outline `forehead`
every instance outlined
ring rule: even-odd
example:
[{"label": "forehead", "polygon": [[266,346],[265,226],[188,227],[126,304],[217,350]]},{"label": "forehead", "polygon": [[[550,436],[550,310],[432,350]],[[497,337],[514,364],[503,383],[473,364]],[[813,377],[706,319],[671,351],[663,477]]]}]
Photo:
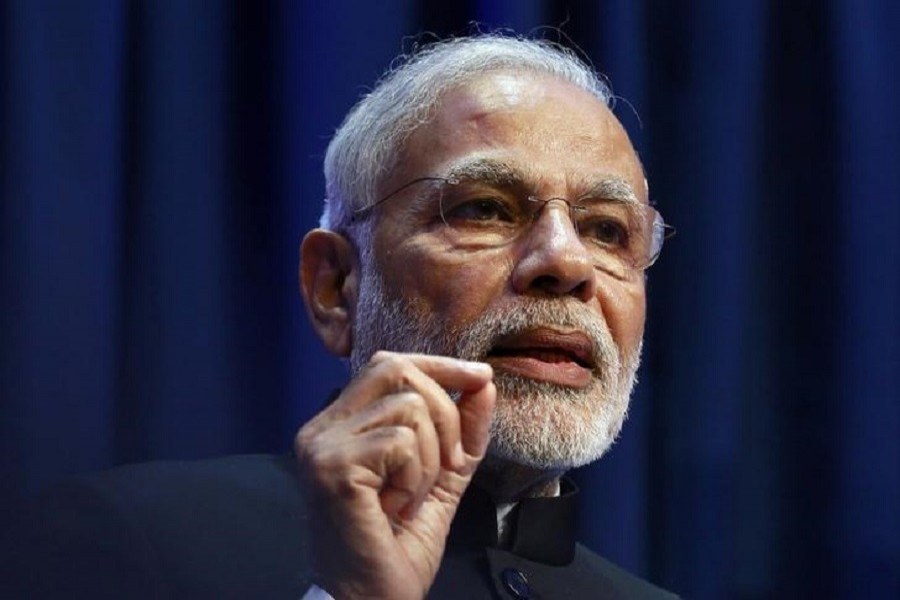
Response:
[{"label": "forehead", "polygon": [[448,174],[461,164],[482,160],[514,166],[534,179],[531,183],[549,193],[577,193],[581,182],[614,178],[628,183],[637,198],[647,201],[643,170],[625,131],[609,109],[596,97],[572,84],[548,75],[502,71],[481,76],[443,94],[431,120],[415,130],[406,143],[398,166],[382,185],[382,191],[417,177]]}]

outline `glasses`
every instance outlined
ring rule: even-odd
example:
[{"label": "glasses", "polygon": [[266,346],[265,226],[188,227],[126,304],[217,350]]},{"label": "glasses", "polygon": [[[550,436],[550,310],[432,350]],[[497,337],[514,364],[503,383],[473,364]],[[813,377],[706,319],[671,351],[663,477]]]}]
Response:
[{"label": "glasses", "polygon": [[627,278],[631,273],[644,271],[658,259],[664,240],[674,236],[675,229],[665,223],[659,212],[652,206],[629,200],[584,196],[571,201],[561,197],[541,198],[531,195],[516,194],[508,186],[475,179],[421,177],[405,184],[371,205],[354,212],[352,222],[357,222],[365,218],[378,206],[410,187],[427,184],[437,199],[429,204],[438,210],[435,216],[455,246],[475,250],[499,247],[525,235],[545,208],[552,204],[565,206],[575,230],[594,266],[619,278]]}]

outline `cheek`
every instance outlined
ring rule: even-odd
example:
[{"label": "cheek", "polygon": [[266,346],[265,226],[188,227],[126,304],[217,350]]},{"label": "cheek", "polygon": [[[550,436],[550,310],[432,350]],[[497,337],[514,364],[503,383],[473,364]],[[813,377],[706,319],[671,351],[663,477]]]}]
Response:
[{"label": "cheek", "polygon": [[386,252],[383,271],[386,284],[391,292],[402,295],[418,313],[436,315],[448,323],[463,324],[473,321],[493,302],[504,293],[510,270],[509,261],[500,256],[475,256],[470,253],[458,254],[446,249],[440,251],[411,244],[405,244],[391,251]]},{"label": "cheek", "polygon": [[634,285],[624,285],[620,282],[613,282],[606,285],[600,281],[598,297],[605,317],[613,338],[621,349],[629,353],[635,353],[643,336],[646,309],[645,284],[642,280]]}]

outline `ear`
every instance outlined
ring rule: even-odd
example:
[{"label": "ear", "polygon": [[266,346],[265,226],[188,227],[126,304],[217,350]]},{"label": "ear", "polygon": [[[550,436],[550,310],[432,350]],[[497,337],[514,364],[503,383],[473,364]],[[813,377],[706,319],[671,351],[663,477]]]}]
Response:
[{"label": "ear", "polygon": [[343,357],[349,356],[352,342],[352,326],[358,295],[359,265],[355,249],[345,237],[335,232],[322,229],[314,229],[305,236],[301,245],[301,255],[299,269],[300,289],[313,327],[330,352]]}]

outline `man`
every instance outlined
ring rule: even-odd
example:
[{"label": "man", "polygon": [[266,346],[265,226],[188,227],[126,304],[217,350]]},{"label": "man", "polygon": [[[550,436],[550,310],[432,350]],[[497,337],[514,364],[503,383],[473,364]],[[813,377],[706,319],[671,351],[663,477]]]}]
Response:
[{"label": "man", "polygon": [[626,133],[608,108],[609,92],[596,75],[573,55],[542,42],[485,36],[443,42],[423,49],[385,77],[351,112],[330,143],[325,163],[327,201],[321,226],[303,239],[300,285],[314,327],[330,351],[349,358],[354,377],[334,400],[297,433],[293,458],[243,457],[205,463],[146,465],[83,481],[51,493],[45,526],[36,537],[41,548],[52,548],[49,580],[66,580],[65,592],[112,596],[410,598],[507,597],[663,598],[668,594],[624,572],[575,543],[571,508],[575,490],[561,475],[602,456],[620,430],[638,366],[645,313],[645,270],[658,256],[666,226],[648,202],[644,172]]}]

